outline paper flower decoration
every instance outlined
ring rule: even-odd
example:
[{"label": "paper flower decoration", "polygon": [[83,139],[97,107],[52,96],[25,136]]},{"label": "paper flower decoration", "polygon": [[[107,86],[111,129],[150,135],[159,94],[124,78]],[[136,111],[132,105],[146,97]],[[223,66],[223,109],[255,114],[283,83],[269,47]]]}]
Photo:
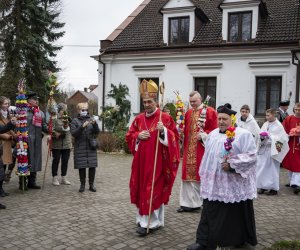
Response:
[{"label": "paper flower decoration", "polygon": [[181,96],[180,97],[179,91],[175,91],[177,92],[174,92],[176,96],[176,101],[175,105],[176,111],[176,127],[180,136],[180,138],[182,138],[184,130],[185,124],[185,106]]},{"label": "paper flower decoration", "polygon": [[18,94],[16,98],[16,115],[17,119],[16,126],[17,141],[16,145],[17,151],[17,175],[22,176],[26,176],[30,175],[30,173],[28,163],[28,152],[27,154],[28,146],[28,139],[27,116],[27,111],[28,107],[27,100],[25,95],[26,93],[24,80],[21,80],[18,85]]}]

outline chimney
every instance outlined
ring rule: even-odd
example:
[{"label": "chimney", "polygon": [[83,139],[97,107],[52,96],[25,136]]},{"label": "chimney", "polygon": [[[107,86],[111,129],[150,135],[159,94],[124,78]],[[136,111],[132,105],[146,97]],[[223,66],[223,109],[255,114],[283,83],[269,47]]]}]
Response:
[{"label": "chimney", "polygon": [[88,92],[87,89],[89,88],[84,88],[84,92]]}]

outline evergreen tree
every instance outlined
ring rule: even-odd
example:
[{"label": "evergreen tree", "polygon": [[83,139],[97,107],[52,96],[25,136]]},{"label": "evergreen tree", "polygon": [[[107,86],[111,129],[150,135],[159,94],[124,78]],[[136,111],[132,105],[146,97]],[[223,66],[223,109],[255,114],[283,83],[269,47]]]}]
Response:
[{"label": "evergreen tree", "polygon": [[111,90],[108,92],[107,97],[115,100],[116,106],[112,107],[113,106],[107,106],[103,107],[103,112],[100,117],[103,121],[106,129],[113,132],[119,131],[126,130],[126,125],[127,127],[131,114],[131,102],[127,98],[129,95],[129,90],[127,86],[120,83],[119,84],[118,86],[111,84]]},{"label": "evergreen tree", "polygon": [[0,66],[2,69],[0,72],[0,85],[2,94],[14,100],[17,89],[17,84],[20,78],[25,78],[27,85],[30,90],[38,93],[44,103],[48,97],[49,87],[46,83],[48,76],[47,71],[57,72],[59,69],[55,60],[56,53],[62,48],[54,44],[58,39],[64,35],[64,31],[59,31],[64,25],[64,23],[59,22],[58,18],[60,14],[60,5],[61,0],[5,0],[1,0],[0,11],[1,11],[0,26]]}]

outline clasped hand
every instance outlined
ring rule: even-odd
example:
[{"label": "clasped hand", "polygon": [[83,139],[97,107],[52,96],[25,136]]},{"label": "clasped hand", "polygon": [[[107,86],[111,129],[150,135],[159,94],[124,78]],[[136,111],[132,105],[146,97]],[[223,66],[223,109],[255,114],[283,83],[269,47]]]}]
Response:
[{"label": "clasped hand", "polygon": [[164,126],[162,122],[158,122],[156,128],[159,132],[163,132],[164,130]]},{"label": "clasped hand", "polygon": [[221,165],[224,171],[229,171],[230,169],[230,164],[228,162],[225,162],[221,163]]},{"label": "clasped hand", "polygon": [[138,139],[143,140],[148,140],[146,139],[150,138],[150,134],[148,130],[144,130],[140,132],[138,136]]},{"label": "clasped hand", "polygon": [[82,126],[84,129],[86,127],[90,124],[95,124],[96,121],[94,120],[88,120],[84,122]]}]

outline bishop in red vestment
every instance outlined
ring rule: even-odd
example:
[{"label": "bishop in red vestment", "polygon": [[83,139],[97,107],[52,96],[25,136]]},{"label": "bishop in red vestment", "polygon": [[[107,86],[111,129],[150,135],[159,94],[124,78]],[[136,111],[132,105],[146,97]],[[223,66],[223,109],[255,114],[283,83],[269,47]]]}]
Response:
[{"label": "bishop in red vestment", "polygon": [[152,205],[149,229],[155,229],[164,226],[164,205],[168,203],[172,188],[176,175],[180,158],[179,153],[179,138],[175,123],[171,117],[166,113],[162,113],[161,120],[160,119],[161,110],[157,108],[157,86],[151,79],[149,82],[144,80],[141,84],[140,91],[142,95],[145,112],[138,115],[134,120],[126,136],[126,140],[130,149],[134,156],[132,164],[132,169],[130,181],[130,191],[131,203],[135,204],[137,208],[137,220],[138,228],[137,233],[142,236],[146,236],[146,230],[148,223],[148,219],[152,184],[154,167],[154,163],[156,147],[157,135],[159,132],[159,138],[156,169],[154,184]]},{"label": "bishop in red vestment", "polygon": [[[217,113],[212,107],[207,107],[205,111],[200,93],[197,90],[190,93],[189,100],[192,108],[187,111],[185,117],[184,140],[184,150],[182,168],[182,180],[180,192],[180,207],[176,212],[192,212],[196,210],[199,210],[202,204],[202,200],[200,197],[200,184],[199,169],[202,158],[204,154],[204,142],[207,135],[208,134],[217,127]],[[203,128],[200,128],[198,123],[200,116],[205,119]]]},{"label": "bishop in red vestment", "polygon": [[290,115],[284,120],[282,124],[284,127],[286,132],[289,136],[289,147],[290,149],[283,161],[282,163],[284,168],[288,169],[291,172],[289,173],[290,179],[290,183],[289,183],[292,188],[294,188],[294,193],[297,194],[300,192],[300,103],[296,103],[293,110],[294,110],[294,115]]}]

